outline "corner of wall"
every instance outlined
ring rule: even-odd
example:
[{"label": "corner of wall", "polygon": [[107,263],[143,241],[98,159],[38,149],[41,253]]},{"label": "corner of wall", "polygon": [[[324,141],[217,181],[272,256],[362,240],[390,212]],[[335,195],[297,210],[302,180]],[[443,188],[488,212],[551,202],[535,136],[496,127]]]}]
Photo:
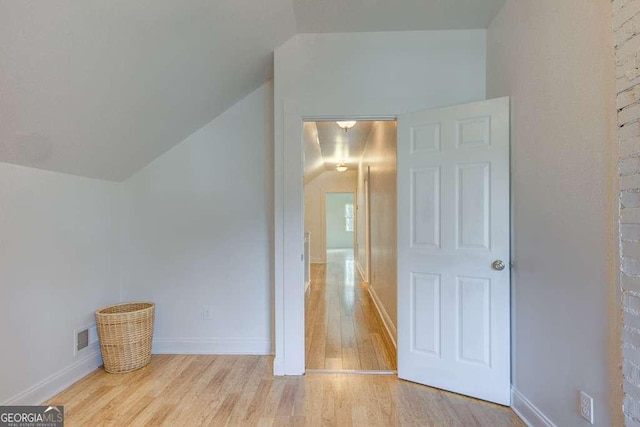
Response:
[{"label": "corner of wall", "polygon": [[[616,330],[616,337],[622,337],[622,350],[618,339],[612,338],[615,349],[611,355],[612,372],[619,373],[619,360],[622,360],[622,388],[619,383],[612,384],[612,403],[614,412],[622,412],[626,425],[640,425],[640,349],[638,345],[640,338],[640,195],[640,90],[640,73],[636,58],[640,37],[634,29],[640,26],[640,0],[635,0],[613,1],[613,27],[616,67],[616,103],[617,119],[617,144],[614,145],[613,152],[616,165],[611,165],[615,172],[617,185],[615,201],[616,222],[620,252],[617,257],[616,287],[612,293],[616,304],[612,309],[611,320]],[[624,317],[620,318],[619,304]]]}]

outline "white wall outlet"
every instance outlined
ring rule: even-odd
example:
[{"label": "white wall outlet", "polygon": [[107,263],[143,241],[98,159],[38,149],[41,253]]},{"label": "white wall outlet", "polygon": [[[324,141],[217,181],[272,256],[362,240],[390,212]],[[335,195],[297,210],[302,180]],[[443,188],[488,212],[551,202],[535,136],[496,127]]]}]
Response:
[{"label": "white wall outlet", "polygon": [[591,424],[594,424],[593,398],[582,391],[579,391],[579,407],[580,415]]},{"label": "white wall outlet", "polygon": [[211,308],[204,308],[202,316],[203,320],[211,320],[213,316]]}]

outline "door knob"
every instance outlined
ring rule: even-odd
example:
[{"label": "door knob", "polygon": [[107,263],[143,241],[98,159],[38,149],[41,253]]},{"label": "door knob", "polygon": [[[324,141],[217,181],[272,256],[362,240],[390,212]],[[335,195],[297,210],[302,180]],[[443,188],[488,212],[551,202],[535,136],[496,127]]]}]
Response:
[{"label": "door knob", "polygon": [[505,266],[505,263],[501,260],[497,260],[492,263],[492,268],[495,270],[500,271],[504,270]]}]

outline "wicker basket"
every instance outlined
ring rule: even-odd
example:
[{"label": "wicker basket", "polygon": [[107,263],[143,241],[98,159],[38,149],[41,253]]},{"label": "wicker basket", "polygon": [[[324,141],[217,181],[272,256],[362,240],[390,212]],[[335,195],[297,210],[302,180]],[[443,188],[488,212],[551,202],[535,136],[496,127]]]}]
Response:
[{"label": "wicker basket", "polygon": [[132,371],[146,366],[151,358],[151,351],[154,323],[155,304],[148,302],[136,302],[113,305],[103,308],[96,312],[96,323],[105,370],[110,373],[123,373]]}]

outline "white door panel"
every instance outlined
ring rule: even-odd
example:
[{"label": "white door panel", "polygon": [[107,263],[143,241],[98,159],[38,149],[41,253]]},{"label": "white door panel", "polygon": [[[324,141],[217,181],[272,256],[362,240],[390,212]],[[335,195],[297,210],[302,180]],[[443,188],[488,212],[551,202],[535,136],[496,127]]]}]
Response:
[{"label": "white door panel", "polygon": [[509,404],[510,374],[510,291],[509,268],[499,271],[492,268],[492,263],[499,259],[509,266],[509,106],[507,97],[465,105],[403,115],[398,118],[398,373],[401,378],[503,404]]}]

